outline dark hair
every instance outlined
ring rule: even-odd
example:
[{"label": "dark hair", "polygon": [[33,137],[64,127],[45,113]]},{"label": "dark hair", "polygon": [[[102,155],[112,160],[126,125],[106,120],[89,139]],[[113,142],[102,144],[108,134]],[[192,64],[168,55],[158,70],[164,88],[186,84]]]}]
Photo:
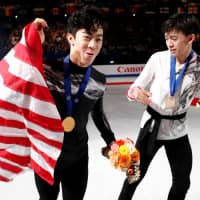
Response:
[{"label": "dark hair", "polygon": [[93,6],[84,6],[83,8],[73,13],[72,14],[68,19],[67,24],[67,32],[71,33],[71,34],[75,35],[78,30],[83,28],[84,29],[90,34],[96,31],[97,31],[98,28],[104,28],[104,20],[101,13],[99,9]]},{"label": "dark hair", "polygon": [[169,32],[173,30],[180,31],[185,35],[194,34],[198,34],[200,31],[200,25],[197,19],[194,15],[185,13],[177,13],[168,18],[162,25],[161,29],[163,33]]}]

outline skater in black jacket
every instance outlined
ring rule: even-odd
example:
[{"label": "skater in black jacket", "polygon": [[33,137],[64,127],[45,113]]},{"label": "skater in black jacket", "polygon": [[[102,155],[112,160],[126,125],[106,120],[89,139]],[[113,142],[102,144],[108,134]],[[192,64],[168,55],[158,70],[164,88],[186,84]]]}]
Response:
[{"label": "skater in black jacket", "polygon": [[104,29],[104,23],[100,13],[96,8],[86,6],[82,9],[75,12],[69,17],[67,25],[67,37],[70,47],[70,53],[65,58],[62,67],[58,67],[56,72],[48,67],[45,71],[48,86],[54,98],[57,107],[62,119],[62,123],[65,130],[63,146],[61,154],[57,162],[54,179],[55,179],[54,185],[50,185],[42,179],[36,174],[35,175],[36,186],[41,200],[56,200],[60,189],[60,182],[62,188],[63,200],[82,200],[86,191],[88,176],[88,137],[87,126],[89,113],[90,113],[101,135],[108,147],[115,139],[114,133],[112,131],[105,115],[103,108],[103,98],[106,86],[105,76],[92,67],[92,63],[100,51],[103,43]]}]

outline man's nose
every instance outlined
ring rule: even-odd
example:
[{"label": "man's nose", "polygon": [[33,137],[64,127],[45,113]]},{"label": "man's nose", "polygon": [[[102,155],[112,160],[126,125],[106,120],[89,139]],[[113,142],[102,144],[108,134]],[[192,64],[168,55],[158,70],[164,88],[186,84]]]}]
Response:
[{"label": "man's nose", "polygon": [[91,47],[89,48],[95,49],[97,45],[97,42],[93,39],[91,39],[88,45],[88,47]]}]

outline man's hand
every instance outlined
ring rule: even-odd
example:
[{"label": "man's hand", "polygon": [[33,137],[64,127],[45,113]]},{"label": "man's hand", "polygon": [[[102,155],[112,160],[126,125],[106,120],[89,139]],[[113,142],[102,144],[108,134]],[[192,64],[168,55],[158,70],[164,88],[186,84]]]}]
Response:
[{"label": "man's hand", "polygon": [[110,158],[109,155],[110,149],[107,145],[105,148],[104,146],[101,150],[102,155],[109,159]]},{"label": "man's hand", "polygon": [[150,98],[151,98],[151,94],[150,92],[143,89],[139,87],[132,87],[134,88],[130,88],[128,91],[128,94],[127,95],[129,99],[134,100],[145,105],[149,105],[151,101]]},{"label": "man's hand", "polygon": [[36,25],[36,29],[37,29],[40,36],[41,42],[42,43],[44,43],[45,39],[45,35],[43,29],[48,27],[47,23],[44,19],[40,18],[36,18],[34,21],[35,25]]}]

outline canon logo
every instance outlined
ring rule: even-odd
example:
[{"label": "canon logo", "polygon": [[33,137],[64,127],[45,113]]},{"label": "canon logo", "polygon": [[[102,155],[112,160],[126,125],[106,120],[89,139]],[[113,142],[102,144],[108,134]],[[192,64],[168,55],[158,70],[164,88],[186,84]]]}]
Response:
[{"label": "canon logo", "polygon": [[117,67],[117,72],[120,73],[136,73],[134,72],[139,73],[143,70],[144,66],[121,66]]}]

